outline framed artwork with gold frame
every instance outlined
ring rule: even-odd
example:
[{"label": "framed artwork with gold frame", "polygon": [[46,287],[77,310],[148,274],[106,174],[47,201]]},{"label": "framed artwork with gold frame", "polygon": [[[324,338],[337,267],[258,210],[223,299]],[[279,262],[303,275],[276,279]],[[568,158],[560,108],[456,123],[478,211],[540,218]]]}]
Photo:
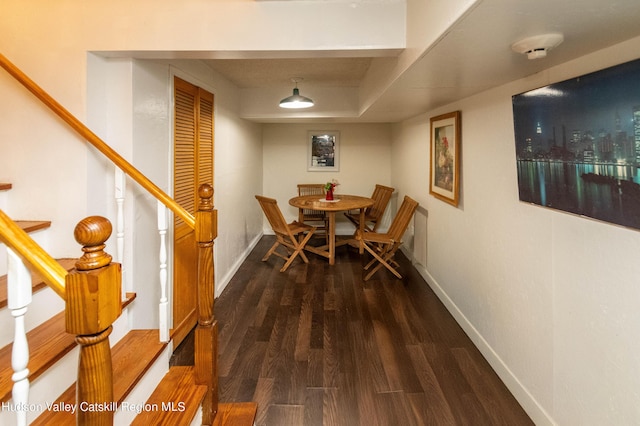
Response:
[{"label": "framed artwork with gold frame", "polygon": [[458,206],[459,198],[460,158],[461,136],[461,114],[459,110],[430,118],[430,164],[429,193],[435,197],[454,206]]}]

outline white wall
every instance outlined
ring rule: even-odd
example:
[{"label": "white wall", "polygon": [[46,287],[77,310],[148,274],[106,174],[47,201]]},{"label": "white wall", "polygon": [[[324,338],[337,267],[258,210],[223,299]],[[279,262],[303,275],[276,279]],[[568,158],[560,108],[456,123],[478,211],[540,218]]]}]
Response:
[{"label": "white wall", "polygon": [[[312,124],[267,124],[263,126],[264,173],[262,190],[256,193],[277,199],[284,216],[289,221],[298,217],[297,209],[288,204],[288,200],[297,195],[297,183],[325,183],[336,178],[340,184],[337,189],[337,193],[370,196],[376,184],[390,185],[391,170],[390,166],[391,128],[390,124],[372,124],[314,123]],[[340,162],[339,171],[307,171],[308,149],[308,131],[339,131],[339,148]],[[353,226],[337,214],[337,234],[349,234],[353,232]],[[272,233],[265,218],[265,233]],[[259,204],[254,200],[255,206]]]},{"label": "white wall", "polygon": [[[640,339],[639,285],[640,265],[636,260],[640,249],[640,232],[519,202],[518,195],[511,95],[637,58],[639,38],[622,44],[447,106],[394,126],[392,156],[392,184],[419,200],[424,210],[416,215],[416,223],[425,223],[424,230],[416,226],[418,246],[410,247],[416,257],[416,266],[439,295],[537,424],[584,425],[627,425],[640,423]],[[429,117],[455,110],[462,111],[462,151],[461,204],[455,208],[428,195]]]},{"label": "white wall", "polygon": [[[168,194],[172,195],[173,144],[173,77],[177,76],[214,94],[215,139],[214,204],[219,213],[218,236],[215,249],[216,295],[221,292],[262,231],[262,215],[252,204],[254,193],[262,188],[262,146],[260,125],[238,119],[237,89],[199,61],[161,61],[106,59],[91,55],[88,79],[91,89],[90,118],[107,142],[114,147],[141,172]],[[138,294],[131,324],[138,328],[152,328],[158,325],[158,303],[160,296],[158,265],[159,242],[155,199],[131,180],[127,179],[126,219],[127,257],[124,269],[128,289]],[[108,217],[114,218],[113,197],[113,167],[93,153],[89,155],[89,174],[94,188],[101,188],[90,207],[110,213]],[[115,250],[115,240],[111,238],[111,251]],[[168,241],[173,239],[169,230]],[[169,214],[169,227],[173,223]]]},{"label": "white wall", "polygon": [[[132,121],[118,115],[124,111],[132,114],[134,99],[121,87],[118,93],[107,93],[106,89],[86,79],[92,61],[101,62],[87,52],[98,52],[125,59],[117,76],[106,73],[97,79],[103,83],[130,74],[129,80],[122,80],[132,90],[132,64],[125,61],[137,51],[146,57],[171,58],[190,56],[223,57],[245,51],[276,51],[390,49],[403,48],[405,7],[403,1],[353,3],[343,2],[280,2],[184,0],[178,3],[172,0],[115,1],[97,0],[83,5],[74,1],[36,2],[26,7],[23,1],[8,0],[3,2],[0,17],[0,52],[83,122],[91,121],[101,137],[121,143],[120,135],[131,138],[134,130]],[[106,167],[90,156],[86,143],[5,72],[0,70],[0,90],[3,98],[0,104],[0,180],[14,183],[8,213],[15,218],[52,220],[50,251],[57,257],[79,256],[80,250],[72,235],[75,224],[89,214],[108,214],[111,208],[107,206],[108,177],[97,170]],[[253,151],[260,131],[238,119],[236,99],[241,95],[225,85],[216,138],[216,162],[222,165],[216,179],[221,183],[215,196],[219,208],[235,208],[247,210],[235,185],[229,185],[229,181],[238,182],[252,194],[261,191],[252,178],[261,171],[259,155],[244,156],[247,150]],[[220,234],[219,244],[231,244],[233,251],[239,251],[255,228],[254,222],[235,215],[219,226],[226,227],[230,237]],[[239,257],[220,258],[216,272],[222,284],[228,277]],[[122,102],[120,111],[115,104],[101,107],[88,99],[89,95]],[[119,131],[109,125],[115,119],[126,127]],[[121,147],[127,156],[134,154],[130,143]],[[307,31],[311,27],[321,27],[329,31]],[[103,116],[93,114],[105,107]]]}]

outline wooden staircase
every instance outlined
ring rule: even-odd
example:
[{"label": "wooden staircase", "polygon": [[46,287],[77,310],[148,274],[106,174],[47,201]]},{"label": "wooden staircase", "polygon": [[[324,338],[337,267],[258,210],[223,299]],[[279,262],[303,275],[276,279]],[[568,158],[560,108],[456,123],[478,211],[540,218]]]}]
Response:
[{"label": "wooden staircase", "polygon": [[[217,235],[217,212],[213,207],[213,188],[206,184],[199,186],[199,201],[194,213],[189,212],[129,163],[0,53],[0,66],[4,69],[89,144],[113,163],[121,175],[126,175],[194,231],[198,248],[197,293],[197,325],[195,331],[195,366],[169,368],[170,343],[161,343],[159,334],[168,335],[168,326],[159,330],[129,330],[127,311],[135,308],[135,294],[122,295],[121,264],[111,262],[111,256],[103,250],[111,232],[111,225],[107,219],[96,216],[84,219],[77,225],[73,236],[82,246],[83,255],[75,261],[67,259],[55,260],[24,232],[46,232],[49,222],[29,221],[15,222],[3,212],[6,191],[12,188],[12,184],[0,183],[0,242],[11,248],[12,276],[18,276],[11,284],[12,301],[6,302],[6,285],[4,306],[0,306],[0,315],[11,308],[16,330],[13,348],[19,357],[0,358],[2,368],[14,364],[11,369],[0,370],[0,380],[3,384],[2,407],[9,400],[8,383],[15,381],[13,398],[29,403],[38,399],[47,406],[37,418],[23,410],[12,420],[4,419],[6,412],[0,411],[0,424],[8,423],[61,424],[99,425],[110,424],[139,424],[170,425],[197,424],[239,426],[253,425],[257,407],[256,403],[218,404],[217,323],[214,317],[213,243]],[[31,287],[37,297],[54,306],[64,301],[61,309],[33,326],[25,326],[32,294],[26,292],[29,277],[25,267],[39,272],[44,279],[31,275]],[[66,362],[78,350],[78,361],[74,367]],[[12,350],[8,341],[2,351],[3,357]],[[74,419],[64,407],[77,408]],[[110,404],[103,407],[80,407],[88,402],[92,405]],[[51,384],[56,393],[38,383]],[[161,304],[167,305],[164,286]],[[131,401],[133,410],[124,409]],[[117,343],[111,348],[110,340]]]},{"label": "wooden staircase", "polygon": [[[159,341],[158,330],[130,330],[111,348],[113,379],[113,402],[109,408],[115,409],[114,424],[155,425],[179,425],[202,424],[202,413],[201,406],[208,390],[207,385],[196,385],[195,367],[168,367],[169,345]],[[65,325],[65,311],[60,311],[27,332],[30,353],[28,382],[36,383],[40,380],[47,380],[44,376],[48,370],[57,368],[58,362],[70,354],[77,347],[76,336],[67,333]],[[51,395],[37,417],[30,416],[29,425],[76,425],[77,402],[76,387],[74,382],[60,396]],[[220,426],[250,426],[254,424],[257,404],[250,403],[219,404],[213,425]],[[0,402],[10,405],[13,382],[12,355],[13,343],[9,343],[0,349]],[[140,395],[130,399],[139,383],[150,379],[144,378],[155,368],[154,377],[164,374],[151,394],[140,400]],[[15,221],[26,233],[44,232],[51,224],[47,221]],[[38,272],[31,272],[32,290],[34,294],[50,290]],[[7,276],[0,277],[0,311],[7,309]],[[67,271],[74,271],[77,259],[62,258],[56,261]],[[134,302],[136,295],[128,292],[122,302],[122,309],[126,309]],[[0,191],[7,191],[13,187],[9,184],[0,183]]]}]

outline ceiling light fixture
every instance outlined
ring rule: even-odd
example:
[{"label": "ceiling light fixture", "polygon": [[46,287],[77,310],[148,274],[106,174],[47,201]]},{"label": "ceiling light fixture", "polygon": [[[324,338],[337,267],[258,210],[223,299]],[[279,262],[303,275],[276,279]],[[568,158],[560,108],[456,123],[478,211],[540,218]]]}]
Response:
[{"label": "ceiling light fixture", "polygon": [[295,87],[293,90],[293,95],[283,99],[280,101],[279,106],[283,108],[295,109],[308,108],[314,105],[314,101],[309,98],[300,95],[297,83],[304,79],[297,77],[290,79],[295,83]]},{"label": "ceiling light fixture", "polygon": [[544,58],[549,50],[559,45],[565,39],[561,33],[550,33],[531,37],[518,41],[511,46],[512,50],[518,53],[525,54],[527,55],[528,59],[533,59]]}]

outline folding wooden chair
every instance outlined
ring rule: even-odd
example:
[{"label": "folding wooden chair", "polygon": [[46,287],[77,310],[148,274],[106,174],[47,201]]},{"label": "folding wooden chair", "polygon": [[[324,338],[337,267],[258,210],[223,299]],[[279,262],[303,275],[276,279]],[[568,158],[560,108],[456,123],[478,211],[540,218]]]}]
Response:
[{"label": "folding wooden chair", "polygon": [[365,249],[375,257],[363,269],[368,270],[375,264],[376,266],[365,276],[364,280],[367,281],[378,270],[384,266],[401,280],[402,277],[397,270],[399,266],[393,258],[396,252],[402,246],[402,238],[418,206],[418,202],[405,195],[402,205],[391,223],[389,230],[385,233],[368,232],[366,231],[362,233],[358,230],[356,235],[356,239],[363,241]]},{"label": "folding wooden chair", "polygon": [[[322,230],[325,236],[326,244],[328,244],[328,217],[324,211],[313,210],[309,209],[299,209],[299,222],[307,224],[316,224],[316,230]],[[325,184],[298,184],[297,187],[299,196],[310,195],[318,195],[318,198],[323,198],[325,195]],[[317,224],[321,223],[321,225]]]},{"label": "folding wooden chair", "polygon": [[[375,232],[379,225],[386,209],[393,192],[394,192],[394,188],[376,184],[375,188],[371,197],[374,201],[373,205],[365,210],[365,228],[369,231]],[[355,225],[357,230],[359,227],[359,212],[345,212],[345,216]]]},{"label": "folding wooden chair", "polygon": [[[307,243],[315,231],[315,227],[294,221],[288,224],[287,223],[275,199],[256,195],[255,197],[258,201],[276,236],[276,241],[261,261],[266,261],[272,254],[278,256],[286,261],[280,272],[284,272],[288,268],[295,258],[299,255],[306,264],[309,261],[303,251]],[[281,245],[287,249],[287,256],[276,251],[276,248]],[[297,239],[298,235],[301,238]]]}]

